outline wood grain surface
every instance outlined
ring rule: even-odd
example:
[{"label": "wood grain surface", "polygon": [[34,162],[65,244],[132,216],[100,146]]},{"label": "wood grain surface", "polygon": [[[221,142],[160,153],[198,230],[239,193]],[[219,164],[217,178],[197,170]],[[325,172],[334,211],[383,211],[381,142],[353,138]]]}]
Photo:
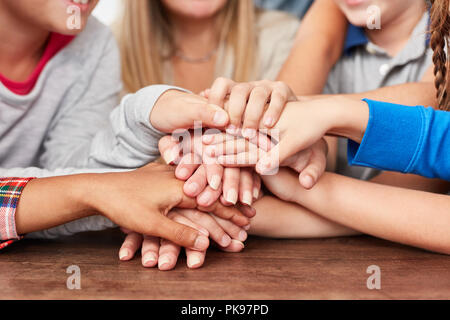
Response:
[{"label": "wood grain surface", "polygon": [[[139,256],[128,262],[119,262],[118,249],[124,236],[117,230],[82,234],[73,237],[49,241],[25,240],[10,246],[0,253],[0,299],[450,299],[450,257],[420,250],[365,236],[314,240],[275,240],[252,237],[248,240],[244,252],[236,254],[224,253],[213,249],[209,251],[204,267],[195,271],[187,269],[184,257],[180,259],[175,270],[166,272],[143,268]],[[67,290],[66,281],[70,274],[66,274],[66,267],[77,264],[81,270],[81,290]],[[381,290],[369,290],[366,284],[367,278],[371,275],[365,272],[370,265],[378,265],[381,270]]]}]

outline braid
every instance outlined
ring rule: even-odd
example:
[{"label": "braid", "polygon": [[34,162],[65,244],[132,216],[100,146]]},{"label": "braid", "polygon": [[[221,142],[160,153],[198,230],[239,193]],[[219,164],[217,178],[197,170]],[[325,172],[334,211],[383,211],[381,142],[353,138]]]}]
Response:
[{"label": "braid", "polygon": [[450,110],[448,91],[449,82],[448,79],[448,62],[446,48],[449,53],[449,44],[447,38],[449,34],[450,24],[450,18],[448,14],[449,6],[449,0],[431,0],[432,7],[430,12],[431,16],[431,20],[430,24],[431,32],[430,44],[433,51],[433,57],[435,81],[435,85],[437,92],[437,97],[439,109],[446,110]]}]

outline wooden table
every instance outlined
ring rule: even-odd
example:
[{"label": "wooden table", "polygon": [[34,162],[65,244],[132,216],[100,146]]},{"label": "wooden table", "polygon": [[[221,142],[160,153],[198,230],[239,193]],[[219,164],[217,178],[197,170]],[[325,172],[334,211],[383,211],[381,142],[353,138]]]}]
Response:
[{"label": "wooden table", "polygon": [[[450,299],[450,257],[439,255],[365,236],[357,237],[314,240],[274,240],[258,238],[250,238],[243,253],[233,254],[210,250],[203,268],[196,270],[187,270],[184,257],[179,261],[175,270],[167,272],[143,268],[139,257],[129,262],[119,262],[118,251],[122,238],[121,232],[115,231],[81,234],[74,237],[51,241],[25,240],[11,246],[0,253],[0,299],[369,299]],[[81,290],[69,290],[66,286],[67,275],[66,268],[71,265],[79,265],[81,272]],[[381,270],[381,290],[368,290],[366,282],[369,275],[366,271],[369,265],[378,265]]]}]

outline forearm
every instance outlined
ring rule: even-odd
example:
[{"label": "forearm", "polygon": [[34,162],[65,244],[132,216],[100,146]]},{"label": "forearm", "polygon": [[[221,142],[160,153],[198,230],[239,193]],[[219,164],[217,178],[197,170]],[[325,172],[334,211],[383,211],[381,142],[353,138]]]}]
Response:
[{"label": "forearm", "polygon": [[76,175],[46,178],[36,179],[29,182],[23,191],[19,201],[15,216],[16,229],[18,234],[24,234],[40,230],[46,229],[95,214],[97,214],[87,201],[92,179],[94,175],[90,174],[83,174],[81,175]]},{"label": "forearm", "polygon": [[385,87],[362,93],[349,94],[344,96],[351,98],[360,100],[365,98],[375,100],[406,105],[420,105],[437,107],[434,83],[430,82],[418,82],[416,83],[407,83],[395,86]]},{"label": "forearm", "polygon": [[371,182],[414,190],[431,192],[436,193],[447,193],[450,188],[450,183],[446,181],[438,179],[433,179],[427,178],[412,174],[403,174],[401,173],[384,171],[377,176],[370,180]]},{"label": "forearm", "polygon": [[[343,46],[347,21],[333,0],[316,0],[301,23],[294,46],[278,77],[279,80],[287,83],[297,95],[309,95],[321,93],[326,82],[329,72],[341,55]],[[308,76],[299,76],[299,72]]]},{"label": "forearm", "polygon": [[353,179],[326,172],[319,182],[312,190],[308,191],[298,187],[295,194],[296,202],[330,220],[356,230],[378,237],[434,251],[450,254],[450,216],[448,210],[450,206],[450,197],[441,195],[387,186]]},{"label": "forearm", "polygon": [[278,238],[322,238],[329,237],[346,236],[358,234],[358,232],[338,224],[322,217],[297,204],[281,200],[271,196],[264,196],[253,204],[257,212],[256,216],[252,219],[251,224],[250,234],[267,237]]}]

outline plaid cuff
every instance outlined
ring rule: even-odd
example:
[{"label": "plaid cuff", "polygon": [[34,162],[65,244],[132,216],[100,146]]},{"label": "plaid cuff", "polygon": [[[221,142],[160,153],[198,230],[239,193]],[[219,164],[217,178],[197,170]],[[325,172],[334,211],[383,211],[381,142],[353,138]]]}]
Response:
[{"label": "plaid cuff", "polygon": [[16,232],[15,219],[15,214],[18,202],[20,198],[22,191],[29,181],[34,178],[0,178],[0,249],[1,249],[11,244],[15,240],[22,239]]}]

